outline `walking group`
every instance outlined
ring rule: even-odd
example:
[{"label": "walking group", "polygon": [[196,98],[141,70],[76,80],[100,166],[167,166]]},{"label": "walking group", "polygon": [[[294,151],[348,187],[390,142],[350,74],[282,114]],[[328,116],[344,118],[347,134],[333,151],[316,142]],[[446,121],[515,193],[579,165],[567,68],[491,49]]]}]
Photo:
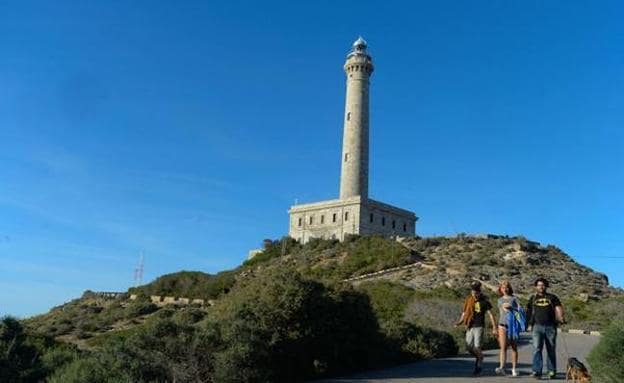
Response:
[{"label": "walking group", "polygon": [[483,355],[482,349],[486,326],[486,313],[491,325],[491,333],[498,341],[500,347],[499,366],[493,371],[497,375],[507,375],[507,350],[511,347],[511,377],[519,377],[517,343],[522,331],[531,331],[533,351],[531,376],[541,379],[543,371],[543,349],[546,348],[547,362],[546,377],[555,378],[557,374],[556,353],[557,325],[565,323],[564,312],[562,305],[558,297],[547,292],[549,284],[545,278],[539,278],[534,281],[535,292],[528,301],[525,309],[515,295],[511,284],[507,281],[503,281],[498,288],[498,322],[492,312],[493,306],[481,291],[481,282],[472,282],[470,295],[465,299],[461,316],[455,326],[466,325],[466,343],[468,351],[475,356],[475,366],[473,374],[478,375],[482,373]]}]

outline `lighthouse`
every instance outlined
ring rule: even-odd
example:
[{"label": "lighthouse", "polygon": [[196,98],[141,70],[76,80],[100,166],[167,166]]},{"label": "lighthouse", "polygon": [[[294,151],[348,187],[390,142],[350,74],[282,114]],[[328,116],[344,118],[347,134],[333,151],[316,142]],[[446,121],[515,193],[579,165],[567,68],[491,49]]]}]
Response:
[{"label": "lighthouse", "polygon": [[359,37],[353,44],[351,52],[347,56],[344,66],[346,77],[346,90],[344,120],[342,158],[340,189],[340,199],[360,196],[364,199],[368,198],[369,137],[369,93],[370,77],[374,69],[371,57],[367,52],[367,44],[363,38]]},{"label": "lighthouse", "polygon": [[369,195],[369,100],[370,78],[374,69],[373,63],[365,40],[360,36],[352,45],[343,67],[346,77],[346,90],[344,114],[339,199],[293,205],[288,211],[290,217],[289,236],[303,243],[315,238],[344,240],[347,235],[382,235],[392,237],[403,237],[415,235],[417,217],[413,212],[371,199]]}]

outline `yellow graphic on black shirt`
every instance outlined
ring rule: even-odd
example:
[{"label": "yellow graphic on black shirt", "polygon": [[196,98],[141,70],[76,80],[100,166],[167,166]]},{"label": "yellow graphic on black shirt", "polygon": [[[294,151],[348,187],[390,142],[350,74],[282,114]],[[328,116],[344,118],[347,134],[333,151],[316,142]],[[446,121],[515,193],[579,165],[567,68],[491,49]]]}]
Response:
[{"label": "yellow graphic on black shirt", "polygon": [[537,298],[534,303],[536,306],[543,307],[551,305],[551,303],[549,299],[545,298]]},{"label": "yellow graphic on black shirt", "polygon": [[480,302],[476,301],[478,302],[475,302],[474,308],[474,312],[476,313],[480,313],[481,311]]}]

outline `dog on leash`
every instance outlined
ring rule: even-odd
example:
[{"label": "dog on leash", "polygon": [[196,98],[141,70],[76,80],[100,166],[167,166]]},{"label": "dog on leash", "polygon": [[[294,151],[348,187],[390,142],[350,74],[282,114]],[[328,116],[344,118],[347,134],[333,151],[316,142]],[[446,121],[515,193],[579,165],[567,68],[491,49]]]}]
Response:
[{"label": "dog on leash", "polygon": [[568,359],[566,378],[566,383],[570,379],[575,383],[577,382],[582,383],[587,383],[591,382],[591,377],[587,369],[584,364],[576,358],[572,357]]}]

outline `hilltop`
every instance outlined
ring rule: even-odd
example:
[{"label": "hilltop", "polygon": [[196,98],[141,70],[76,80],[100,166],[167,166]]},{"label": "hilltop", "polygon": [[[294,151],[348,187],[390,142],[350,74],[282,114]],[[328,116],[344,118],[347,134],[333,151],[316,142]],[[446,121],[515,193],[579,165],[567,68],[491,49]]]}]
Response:
[{"label": "hilltop", "polygon": [[[579,264],[555,246],[544,246],[521,237],[460,235],[455,237],[387,239],[379,236],[349,236],[344,242],[316,239],[302,245],[289,238],[264,242],[264,251],[236,268],[213,275],[195,271],[184,271],[161,276],[148,284],[117,293],[85,292],[82,297],[52,309],[48,313],[21,321],[26,333],[10,317],[3,320],[4,334],[14,334],[5,344],[20,343],[23,364],[14,364],[16,374],[28,374],[33,383],[49,376],[49,382],[165,381],[248,382],[262,381],[291,382],[429,358],[456,355],[464,346],[462,330],[453,326],[470,282],[477,279],[493,291],[501,279],[509,279],[523,298],[531,292],[533,279],[541,274],[553,281],[551,291],[562,298],[572,327],[603,330],[611,322],[624,320],[624,293],[610,286],[605,275]],[[484,347],[496,347],[496,341],[489,336]],[[494,299],[494,292],[485,292]]]},{"label": "hilltop", "polygon": [[[87,291],[82,297],[52,309],[49,313],[31,318],[24,321],[31,330],[74,343],[88,349],[99,344],[102,337],[140,325],[149,317],[165,309],[206,314],[213,302],[225,296],[237,284],[274,269],[292,267],[305,276],[326,283],[340,283],[349,278],[362,277],[351,284],[362,287],[374,281],[383,281],[402,286],[415,292],[426,293],[445,291],[442,295],[458,300],[473,279],[481,280],[486,288],[495,289],[500,280],[509,279],[519,295],[525,297],[532,292],[532,283],[537,276],[547,276],[552,283],[552,291],[574,307],[570,316],[579,323],[594,329],[602,327],[601,319],[607,312],[593,318],[589,313],[598,310],[600,300],[621,296],[622,290],[610,287],[606,276],[576,262],[561,250],[551,245],[545,246],[522,237],[458,235],[453,237],[407,238],[396,241],[376,236],[364,237],[352,236],[343,242],[316,239],[302,245],[289,238],[273,241],[265,241],[263,252],[235,269],[213,275],[200,272],[185,271],[162,276],[143,286],[129,289],[128,294],[110,300]],[[204,299],[204,305],[156,305],[148,299],[153,295]],[[399,270],[379,274],[375,272],[406,266]],[[127,298],[135,294],[139,299],[132,301]]]}]

